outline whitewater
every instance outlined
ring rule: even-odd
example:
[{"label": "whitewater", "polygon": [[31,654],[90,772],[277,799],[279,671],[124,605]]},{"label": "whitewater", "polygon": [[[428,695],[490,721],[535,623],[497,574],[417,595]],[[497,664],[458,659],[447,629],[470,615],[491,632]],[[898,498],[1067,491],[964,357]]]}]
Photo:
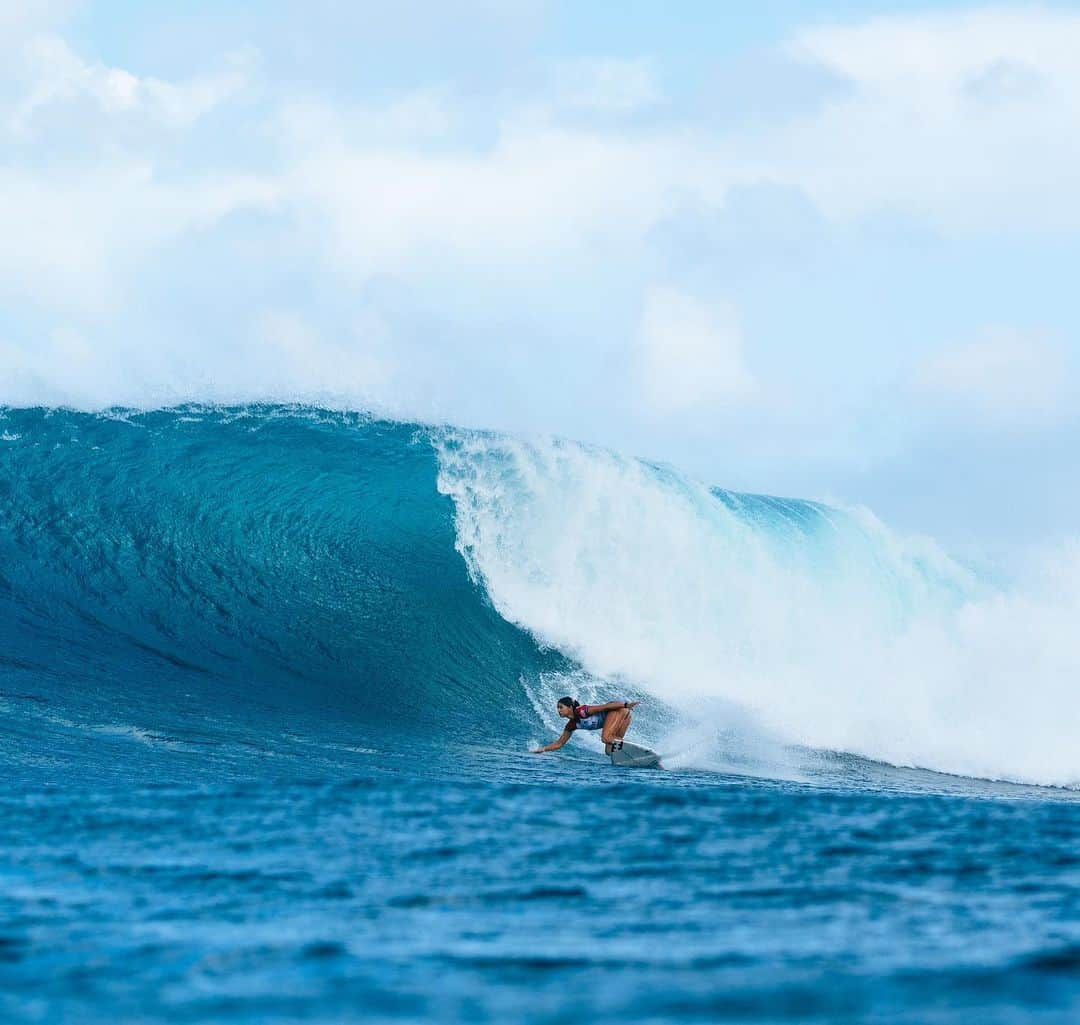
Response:
[{"label": "whitewater", "polygon": [[502,615],[600,677],[627,680],[689,714],[716,699],[753,713],[763,728],[793,743],[966,775],[1065,785],[1080,781],[1075,690],[1080,658],[1072,630],[1080,587],[1080,548],[1068,549],[1033,579],[1008,590],[954,561],[929,540],[897,536],[865,509],[840,509],[813,502],[732,493],[691,480],[676,471],[567,441],[534,441],[448,430],[436,436],[440,490],[455,500],[458,548]]}]

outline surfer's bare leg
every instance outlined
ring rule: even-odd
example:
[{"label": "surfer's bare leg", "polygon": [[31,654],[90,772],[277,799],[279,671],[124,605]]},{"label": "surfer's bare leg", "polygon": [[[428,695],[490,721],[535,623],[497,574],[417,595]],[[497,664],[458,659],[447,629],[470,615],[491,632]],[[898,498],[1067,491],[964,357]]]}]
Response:
[{"label": "surfer's bare leg", "polygon": [[616,740],[622,740],[628,730],[632,720],[632,713],[627,709],[618,709],[607,713],[602,732],[602,739],[606,745]]}]

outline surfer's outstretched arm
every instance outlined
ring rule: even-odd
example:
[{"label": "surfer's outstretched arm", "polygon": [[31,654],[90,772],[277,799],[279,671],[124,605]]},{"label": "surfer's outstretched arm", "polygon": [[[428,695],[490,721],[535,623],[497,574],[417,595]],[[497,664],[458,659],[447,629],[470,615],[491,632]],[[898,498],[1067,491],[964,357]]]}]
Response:
[{"label": "surfer's outstretched arm", "polygon": [[639,705],[640,701],[613,701],[600,705],[590,705],[588,710],[592,713],[602,713],[626,709],[632,709]]},{"label": "surfer's outstretched arm", "polygon": [[544,753],[556,750],[560,748],[566,744],[572,735],[573,730],[564,730],[560,737],[553,743],[534,749],[532,753]]}]

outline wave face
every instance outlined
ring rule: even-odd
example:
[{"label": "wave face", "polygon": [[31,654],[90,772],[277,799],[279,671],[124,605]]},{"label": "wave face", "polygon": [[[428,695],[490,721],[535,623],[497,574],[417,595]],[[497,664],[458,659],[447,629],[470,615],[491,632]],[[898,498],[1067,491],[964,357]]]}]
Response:
[{"label": "wave face", "polygon": [[383,725],[407,717],[410,729],[470,728],[469,703],[486,694],[506,707],[509,724],[532,713],[509,696],[522,672],[539,673],[562,661],[540,651],[527,635],[503,621],[477,591],[454,549],[452,508],[435,490],[436,466],[432,448],[411,426],[318,412],[273,409],[189,410],[102,417],[63,411],[6,411],[0,444],[0,675],[6,692],[31,693],[84,710],[96,723],[118,720],[175,728],[181,710],[276,717],[324,715]]},{"label": "wave face", "polygon": [[312,409],[247,407],[225,410],[194,408],[125,415],[8,409],[0,420],[0,691],[50,702],[64,716],[144,728],[237,718],[273,722],[283,716],[411,731],[438,741],[449,725],[456,735],[520,743],[555,725],[550,706],[558,690],[598,696],[618,685],[654,697],[671,729],[760,733],[775,741],[968,775],[1062,785],[1080,780],[1075,681],[1080,666],[1071,635],[1080,557],[1056,564],[1054,576],[1015,594],[992,588],[926,542],[899,539],[865,512],[710,489],[665,468],[564,441],[527,442],[487,433],[428,428]]}]

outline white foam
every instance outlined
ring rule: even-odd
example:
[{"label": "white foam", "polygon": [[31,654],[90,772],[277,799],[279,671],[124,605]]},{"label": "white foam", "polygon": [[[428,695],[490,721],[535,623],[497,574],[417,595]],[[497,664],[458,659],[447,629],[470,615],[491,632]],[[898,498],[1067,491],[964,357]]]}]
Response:
[{"label": "white foam", "polygon": [[720,701],[738,707],[763,733],[789,742],[965,775],[1064,785],[1080,782],[1080,650],[1075,627],[1080,609],[1080,544],[1058,553],[1012,590],[993,590],[925,540],[898,537],[865,511],[790,504],[773,509],[735,495],[724,503],[701,484],[671,471],[578,444],[552,440],[536,442],[449,430],[435,439],[440,461],[439,489],[455,501],[458,549],[502,616],[575,658],[592,677],[626,681],[693,717]]}]

